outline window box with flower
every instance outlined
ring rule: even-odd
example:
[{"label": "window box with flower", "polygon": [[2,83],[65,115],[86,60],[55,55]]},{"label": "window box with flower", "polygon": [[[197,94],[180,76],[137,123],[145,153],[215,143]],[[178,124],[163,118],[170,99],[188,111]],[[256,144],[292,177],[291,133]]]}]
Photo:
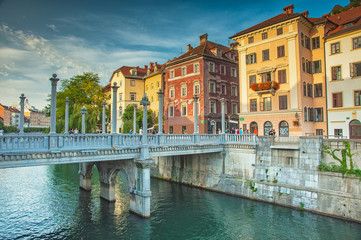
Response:
[{"label": "window box with flower", "polygon": [[251,85],[251,89],[255,91],[260,95],[267,93],[271,93],[273,95],[276,93],[274,92],[280,88],[280,87],[278,82],[274,81],[266,81],[268,82],[260,83],[254,83]]}]

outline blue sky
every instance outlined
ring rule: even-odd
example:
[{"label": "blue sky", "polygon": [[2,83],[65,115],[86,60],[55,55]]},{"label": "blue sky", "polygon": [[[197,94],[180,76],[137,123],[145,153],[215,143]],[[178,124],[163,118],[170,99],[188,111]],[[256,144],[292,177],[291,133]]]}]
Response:
[{"label": "blue sky", "polygon": [[53,73],[57,73],[60,79],[67,79],[73,76],[84,72],[91,71],[99,74],[103,85],[107,84],[113,71],[124,65],[133,66],[142,66],[151,62],[163,63],[179,55],[185,51],[187,44],[198,45],[200,35],[208,32],[208,39],[224,45],[228,44],[230,36],[240,31],[276,15],[282,13],[282,8],[290,4],[295,4],[294,12],[302,12],[308,10],[311,17],[318,17],[332,10],[333,6],[337,4],[344,6],[348,4],[349,0],[324,0],[316,1],[302,0],[290,1],[286,0],[270,1],[231,1],[227,0],[219,1],[205,0],[181,1],[136,0],[130,1],[110,0],[0,0],[0,104],[11,105],[18,102],[20,94],[24,93],[30,103],[40,109],[47,105],[46,99],[51,87],[49,79]]}]

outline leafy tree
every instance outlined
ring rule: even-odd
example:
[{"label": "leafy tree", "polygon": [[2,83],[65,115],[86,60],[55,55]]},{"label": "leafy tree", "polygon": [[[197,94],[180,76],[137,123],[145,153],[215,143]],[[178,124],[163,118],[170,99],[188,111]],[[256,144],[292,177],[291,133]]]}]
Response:
[{"label": "leafy tree", "polygon": [[[122,133],[129,133],[130,129],[133,129],[134,132],[133,125],[133,120],[134,108],[132,104],[129,104],[125,109],[122,115],[122,119],[123,123]],[[137,114],[136,123],[138,131],[139,131],[139,127],[143,125],[143,108],[142,106],[137,108],[136,113]],[[153,126],[154,122],[153,115],[153,111],[150,109],[148,109],[147,112],[147,128]]]},{"label": "leafy tree", "polygon": [[[71,78],[62,80],[60,85],[60,89],[57,93],[57,118],[56,131],[63,134],[65,126],[65,101],[67,96],[70,100],[69,105],[69,129],[73,129],[77,128],[81,132],[82,118],[80,111],[84,105],[87,109],[86,120],[86,132],[91,133],[95,132],[96,128],[102,124],[102,102],[108,98],[103,92],[102,89],[103,88],[100,84],[100,80],[97,74],[89,72],[81,75],[78,75]],[[106,109],[106,116],[109,121],[109,109]],[[50,104],[45,109],[50,110]]]}]

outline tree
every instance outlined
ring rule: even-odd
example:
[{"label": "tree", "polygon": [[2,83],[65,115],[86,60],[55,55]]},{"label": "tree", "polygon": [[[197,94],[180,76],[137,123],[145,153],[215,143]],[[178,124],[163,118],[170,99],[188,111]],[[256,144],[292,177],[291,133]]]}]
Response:
[{"label": "tree", "polygon": [[[133,133],[134,132],[133,125],[134,106],[131,104],[125,108],[125,109],[122,115],[122,119],[123,123],[122,133],[129,133],[130,129],[133,129]],[[138,130],[139,128],[139,127],[143,125],[143,106],[136,108],[137,119],[136,117],[136,124]],[[150,109],[148,109],[147,112],[147,128],[153,126],[153,111]]]},{"label": "tree", "polygon": [[[102,104],[103,100],[107,100],[107,96],[102,91],[103,88],[100,84],[100,80],[97,74],[89,72],[82,75],[78,75],[71,78],[62,80],[60,85],[60,89],[57,93],[57,116],[56,131],[63,134],[65,126],[65,101],[67,96],[70,101],[69,106],[69,129],[73,129],[77,128],[81,131],[82,117],[79,110],[84,106],[86,107],[88,114],[86,114],[86,133],[92,133],[96,131],[97,126],[102,124]],[[109,119],[109,110],[106,109],[107,118]],[[46,108],[50,110],[50,103]]]}]

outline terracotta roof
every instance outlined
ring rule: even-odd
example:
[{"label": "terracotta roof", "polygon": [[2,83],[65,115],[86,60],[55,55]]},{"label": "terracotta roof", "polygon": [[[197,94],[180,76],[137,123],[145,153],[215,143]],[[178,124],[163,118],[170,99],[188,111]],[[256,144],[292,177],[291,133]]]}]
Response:
[{"label": "terracotta roof", "polygon": [[5,110],[9,110],[9,107],[0,103],[0,107],[1,105]]},{"label": "terracotta roof", "polygon": [[[329,20],[337,24],[338,26],[327,33],[327,37],[328,36],[339,33],[352,30],[353,29],[361,27],[361,6],[353,8],[352,8],[346,11],[342,12],[341,13],[326,17]],[[349,23],[353,23],[351,24],[353,25],[347,26],[344,25]]]},{"label": "terracotta roof", "polygon": [[291,13],[285,14],[287,13],[283,13],[276,16],[258,24],[251,27],[242,31],[237,33],[229,38],[231,38],[231,39],[244,34],[247,33],[275,24],[279,22],[280,22],[297,17],[303,15],[299,13]]},{"label": "terracotta roof", "polygon": [[10,107],[10,111],[12,112],[19,113],[21,112],[16,108],[14,107]]},{"label": "terracotta roof", "polygon": [[[123,66],[120,68],[113,72],[115,73],[118,72],[122,72],[124,76],[129,76],[133,77],[135,76],[140,77],[144,77],[146,74],[147,70],[144,68],[140,68],[139,66],[135,67],[125,66]],[[132,71],[130,70],[135,68],[137,71],[137,75],[132,75],[130,71]]]},{"label": "terracotta roof", "polygon": [[[226,57],[225,53],[232,51],[234,51],[235,56],[238,56],[238,52],[236,50],[232,50],[228,47],[206,40],[202,42],[196,47],[191,49],[184,54],[180,56],[175,58],[169,62],[166,63],[169,64],[183,60],[188,58],[202,56],[209,56],[220,59],[236,62],[236,61],[230,59],[230,58]],[[215,50],[219,48],[222,52],[222,56],[217,56],[219,55],[213,53],[212,50],[213,49]]]},{"label": "terracotta roof", "polygon": [[104,93],[111,91],[111,83],[108,83],[105,87],[104,85],[103,92]]}]

